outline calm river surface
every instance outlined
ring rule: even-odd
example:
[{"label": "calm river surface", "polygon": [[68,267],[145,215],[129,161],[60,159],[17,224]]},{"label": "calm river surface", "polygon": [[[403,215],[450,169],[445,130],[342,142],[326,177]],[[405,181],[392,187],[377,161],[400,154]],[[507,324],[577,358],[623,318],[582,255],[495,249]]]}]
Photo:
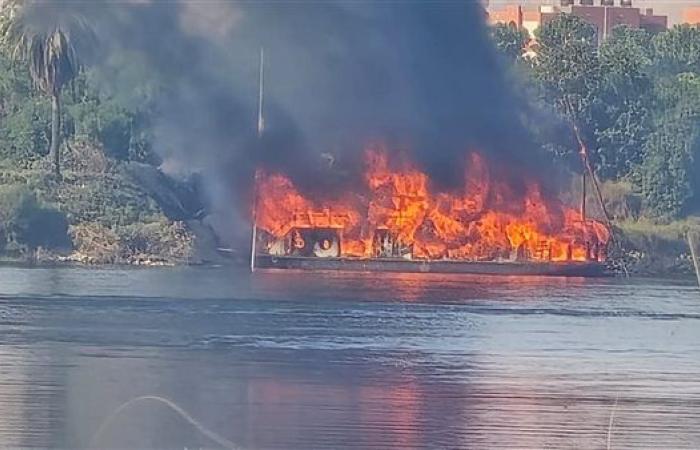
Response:
[{"label": "calm river surface", "polygon": [[[611,448],[700,448],[700,293],[692,284],[680,282],[453,276],[276,272],[250,274],[236,269],[188,268],[162,269],[0,268],[0,447],[220,448],[224,444],[246,449],[441,448],[606,448],[612,415]],[[175,409],[152,397],[121,404],[140,396],[160,396],[174,403]]]}]

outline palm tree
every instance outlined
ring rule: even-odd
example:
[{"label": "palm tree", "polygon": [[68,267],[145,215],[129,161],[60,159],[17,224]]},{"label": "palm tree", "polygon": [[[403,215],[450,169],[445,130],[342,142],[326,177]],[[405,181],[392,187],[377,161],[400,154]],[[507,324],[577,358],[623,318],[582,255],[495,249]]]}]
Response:
[{"label": "palm tree", "polygon": [[14,59],[28,63],[29,73],[35,85],[40,91],[51,98],[52,111],[51,118],[51,137],[49,153],[53,163],[53,172],[60,177],[61,113],[61,92],[64,86],[72,81],[80,72],[82,68],[77,49],[79,42],[84,43],[94,42],[94,31],[83,17],[55,7],[49,7],[50,3],[13,0],[3,5],[2,35],[5,45],[12,53]]}]

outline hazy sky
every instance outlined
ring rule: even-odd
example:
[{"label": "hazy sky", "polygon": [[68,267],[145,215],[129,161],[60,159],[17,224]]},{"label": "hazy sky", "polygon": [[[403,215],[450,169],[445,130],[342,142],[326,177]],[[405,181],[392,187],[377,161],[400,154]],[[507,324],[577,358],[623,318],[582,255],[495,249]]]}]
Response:
[{"label": "hazy sky", "polygon": [[[671,23],[675,23],[680,20],[682,10],[687,7],[700,6],[700,0],[633,0],[633,6],[643,9],[648,8],[653,8],[656,13],[667,14]],[[560,4],[559,0],[490,0],[490,4],[493,6],[507,4],[518,4],[536,6],[542,4]],[[615,0],[615,5],[619,4],[619,0]],[[598,0],[594,2],[599,4]]]}]

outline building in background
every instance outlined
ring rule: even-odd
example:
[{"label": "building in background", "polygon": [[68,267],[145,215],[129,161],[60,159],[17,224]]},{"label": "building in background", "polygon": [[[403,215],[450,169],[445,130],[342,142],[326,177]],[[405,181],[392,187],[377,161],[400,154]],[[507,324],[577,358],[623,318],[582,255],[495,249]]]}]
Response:
[{"label": "building in background", "polygon": [[[597,31],[599,42],[603,41],[610,33],[615,26],[626,25],[635,28],[641,28],[651,32],[659,32],[668,28],[668,17],[663,15],[655,15],[650,7],[644,10],[632,6],[632,0],[588,0],[560,0],[558,5],[544,4],[532,9],[518,5],[511,5],[498,8],[488,8],[488,14],[489,24],[495,24],[500,23],[511,24],[521,29],[526,29],[534,38],[534,30],[551,20],[559,14],[568,13],[580,17],[592,25]],[[700,20],[700,10],[698,14]]]},{"label": "building in background", "polygon": [[509,5],[499,8],[492,8],[488,9],[488,17],[490,25],[500,23],[513,25],[520,29],[524,29],[528,31],[531,37],[534,37],[534,31],[541,25],[541,13],[540,8],[536,9],[528,9],[518,5]]}]

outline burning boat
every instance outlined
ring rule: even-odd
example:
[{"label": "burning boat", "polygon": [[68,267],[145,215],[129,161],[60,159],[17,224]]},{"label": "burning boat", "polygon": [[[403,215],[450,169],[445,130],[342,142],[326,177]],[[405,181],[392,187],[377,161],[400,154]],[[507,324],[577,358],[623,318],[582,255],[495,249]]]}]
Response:
[{"label": "burning boat", "polygon": [[485,157],[477,152],[467,154],[463,186],[448,193],[434,189],[428,175],[406,160],[396,165],[383,148],[373,148],[366,151],[362,185],[331,200],[309,198],[296,188],[290,178],[283,174],[259,171],[256,177],[256,199],[253,214],[255,219],[252,261],[259,268],[289,268],[319,270],[335,270],[496,274],[589,276],[602,274],[610,233],[603,223],[585,218],[585,212],[567,206],[554,197],[545,195],[537,180],[527,180],[517,185],[498,179]]}]

